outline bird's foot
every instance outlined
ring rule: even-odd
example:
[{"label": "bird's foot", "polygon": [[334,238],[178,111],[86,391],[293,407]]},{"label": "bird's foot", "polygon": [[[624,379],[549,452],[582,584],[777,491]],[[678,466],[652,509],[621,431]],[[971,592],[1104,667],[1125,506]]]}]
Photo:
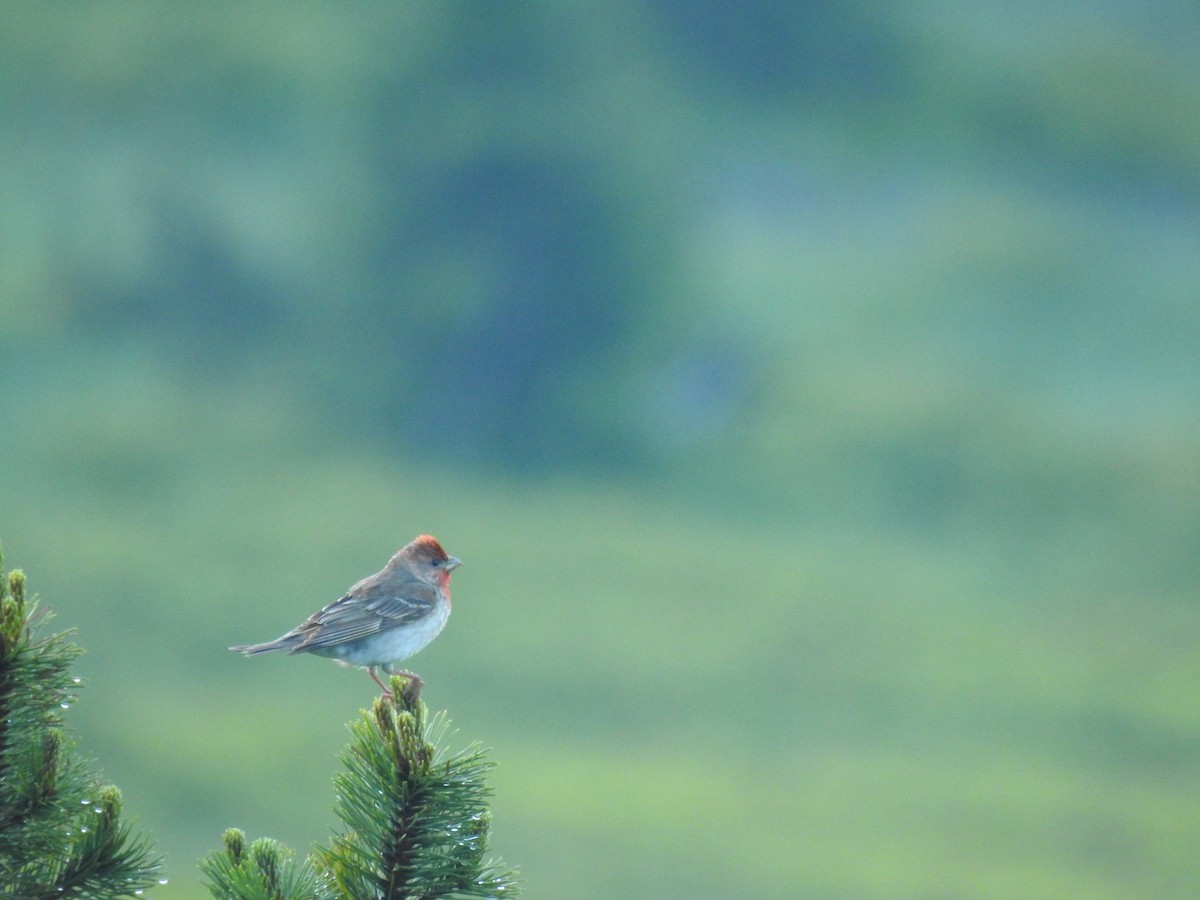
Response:
[{"label": "bird's foot", "polygon": [[[400,699],[408,706],[414,706],[417,702],[424,683],[420,676],[408,671],[394,671],[388,670],[390,675],[403,677],[406,683],[400,690]],[[384,698],[393,701],[397,698],[394,691],[377,676],[374,665],[368,668],[369,676],[381,687]]]},{"label": "bird's foot", "polygon": [[418,700],[424,684],[423,680],[417,674],[406,671],[397,671],[390,674],[401,677],[405,679],[405,683],[401,691],[401,698],[407,706],[411,707],[415,706]]}]

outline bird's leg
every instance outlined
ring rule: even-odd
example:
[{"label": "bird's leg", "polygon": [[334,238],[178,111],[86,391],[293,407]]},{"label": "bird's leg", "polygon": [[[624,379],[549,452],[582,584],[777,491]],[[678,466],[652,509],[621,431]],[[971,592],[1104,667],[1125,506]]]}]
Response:
[{"label": "bird's leg", "polygon": [[377,676],[375,670],[375,666],[369,666],[367,669],[369,676],[383,689],[383,696],[389,699],[395,699],[391,691]]}]

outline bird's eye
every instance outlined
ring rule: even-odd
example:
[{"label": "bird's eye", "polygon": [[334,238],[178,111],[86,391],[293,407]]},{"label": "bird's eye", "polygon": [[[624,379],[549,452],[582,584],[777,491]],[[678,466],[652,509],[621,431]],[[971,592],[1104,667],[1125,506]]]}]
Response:
[{"label": "bird's eye", "polygon": [[431,565],[435,567],[440,566],[441,564],[441,560],[439,559],[435,559],[431,560]]}]

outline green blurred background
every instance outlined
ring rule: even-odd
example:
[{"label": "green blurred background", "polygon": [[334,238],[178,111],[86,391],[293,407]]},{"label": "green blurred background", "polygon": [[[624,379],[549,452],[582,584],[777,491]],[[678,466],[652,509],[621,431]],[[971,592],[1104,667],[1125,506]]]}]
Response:
[{"label": "green blurred background", "polygon": [[72,727],[168,859],[167,899],[203,896],[195,863],[230,825],[304,849],[330,833],[333,776],[347,721],[374,696],[368,677],[312,658],[241,659],[226,646],[276,637],[427,530],[462,559],[450,628],[413,663],[460,732],[494,749],[494,851],[521,869],[529,898],[1111,898],[1200,896],[1200,301],[1200,13],[1194,3],[516,3],[142,3],[7,4],[0,11],[0,386],[3,549],[87,649]]}]

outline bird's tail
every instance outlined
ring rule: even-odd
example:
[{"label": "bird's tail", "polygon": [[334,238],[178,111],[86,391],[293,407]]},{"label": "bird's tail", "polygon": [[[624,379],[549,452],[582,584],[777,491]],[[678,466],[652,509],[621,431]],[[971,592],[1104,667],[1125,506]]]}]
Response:
[{"label": "bird's tail", "polygon": [[291,644],[277,640],[269,642],[257,644],[241,645],[234,646],[227,648],[232,651],[241,653],[248,656],[281,650],[291,649]]}]

